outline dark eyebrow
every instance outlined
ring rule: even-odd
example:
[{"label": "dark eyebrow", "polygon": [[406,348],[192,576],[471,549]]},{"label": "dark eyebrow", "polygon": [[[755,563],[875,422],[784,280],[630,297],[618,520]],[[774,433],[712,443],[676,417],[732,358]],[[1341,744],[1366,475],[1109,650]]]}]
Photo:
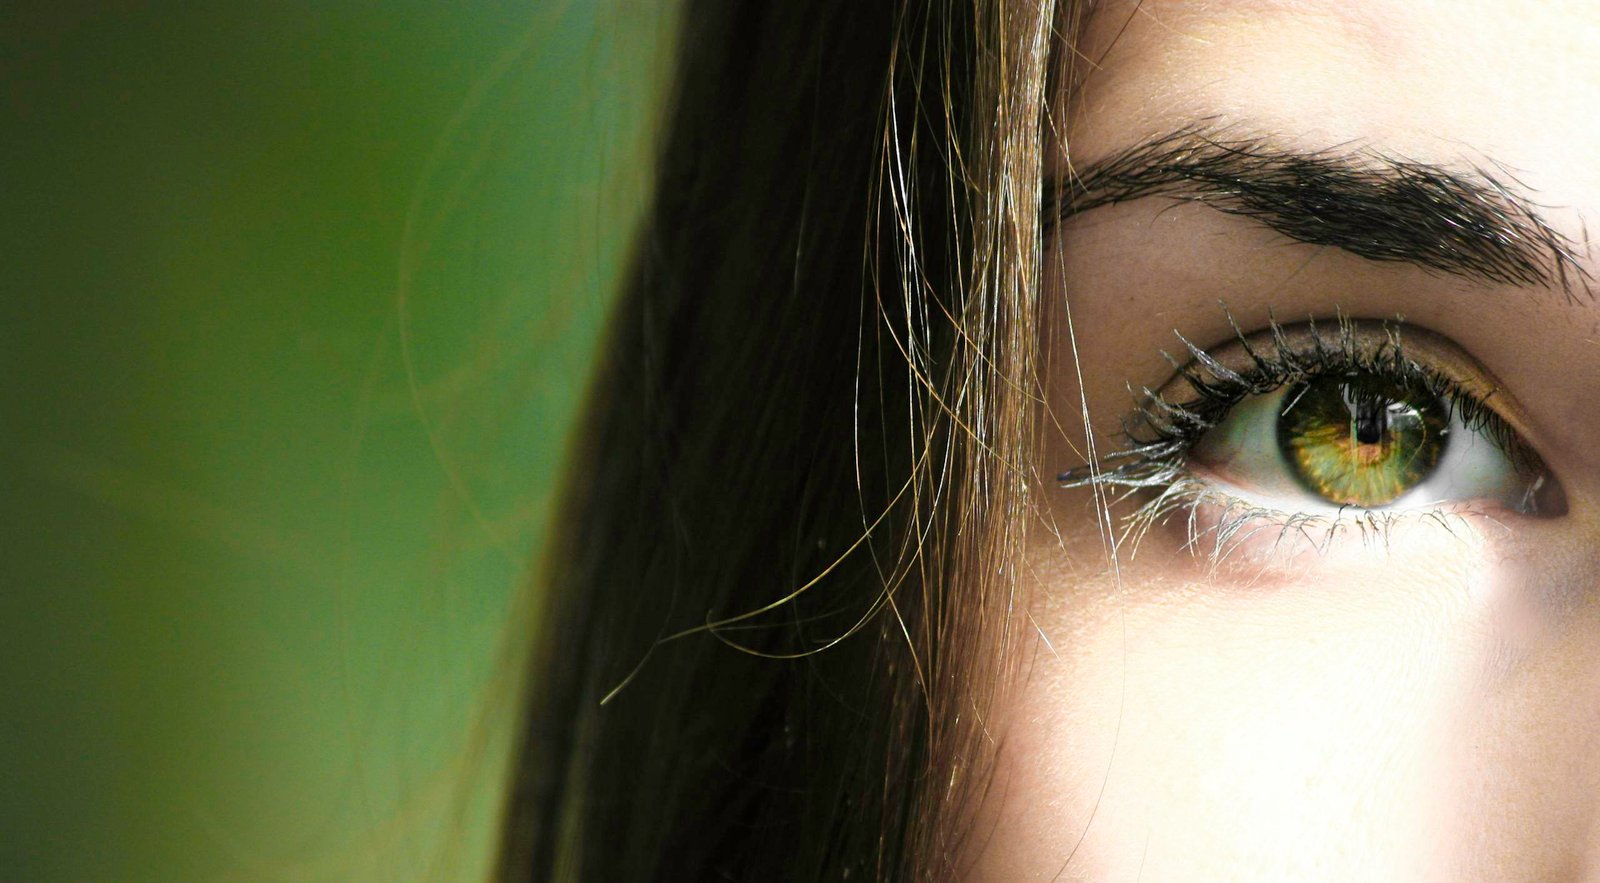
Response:
[{"label": "dark eyebrow", "polygon": [[1575,285],[1588,292],[1589,277],[1578,243],[1550,226],[1513,176],[1494,174],[1477,165],[1456,169],[1392,157],[1371,149],[1347,144],[1324,150],[1304,151],[1278,146],[1266,137],[1235,137],[1198,125],[1146,141],[1076,170],[1066,180],[1046,181],[1046,227],[1095,208],[1151,195],[1200,203],[1226,213],[1252,219],[1298,242],[1335,247],[1370,260],[1403,262],[1480,281],[1557,288],[1571,296]]}]

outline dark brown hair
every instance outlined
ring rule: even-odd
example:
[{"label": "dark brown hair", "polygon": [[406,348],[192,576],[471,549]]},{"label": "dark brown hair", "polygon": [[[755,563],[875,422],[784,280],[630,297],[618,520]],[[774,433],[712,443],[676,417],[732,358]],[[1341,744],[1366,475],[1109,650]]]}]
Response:
[{"label": "dark brown hair", "polygon": [[957,877],[996,742],[985,733],[983,716],[1007,681],[1006,649],[1014,623],[1014,573],[1034,481],[1040,193],[1055,45],[1073,17],[1047,1],[744,3],[688,0],[682,13],[681,60],[655,188],[575,448],[542,583],[543,599],[526,696],[528,716],[506,818],[500,873],[507,879],[941,879]]}]

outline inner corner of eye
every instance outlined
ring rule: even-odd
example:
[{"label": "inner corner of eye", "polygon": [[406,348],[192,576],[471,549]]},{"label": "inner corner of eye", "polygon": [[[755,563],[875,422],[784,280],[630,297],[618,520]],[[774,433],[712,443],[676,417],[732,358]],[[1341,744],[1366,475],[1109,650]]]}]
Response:
[{"label": "inner corner of eye", "polygon": [[1273,480],[1279,476],[1288,477],[1282,470],[1283,458],[1277,440],[1277,426],[1290,389],[1281,388],[1270,393],[1250,396],[1241,400],[1196,441],[1190,452],[1191,461],[1229,481],[1257,490],[1280,490],[1287,486],[1285,482]]}]

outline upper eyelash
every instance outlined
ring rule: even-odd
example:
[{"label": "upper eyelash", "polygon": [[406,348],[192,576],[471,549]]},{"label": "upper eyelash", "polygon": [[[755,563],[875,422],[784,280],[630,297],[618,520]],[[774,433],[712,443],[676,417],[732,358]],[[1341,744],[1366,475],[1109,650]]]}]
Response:
[{"label": "upper eyelash", "polygon": [[[1180,334],[1176,334],[1189,358],[1185,362],[1163,351],[1175,373],[1163,391],[1179,380],[1188,394],[1182,398],[1143,387],[1139,407],[1123,421],[1124,447],[1118,452],[1059,474],[1061,487],[1109,487],[1123,490],[1118,500],[1145,490],[1159,492],[1133,515],[1129,526],[1135,545],[1151,525],[1176,511],[1189,510],[1189,546],[1199,544],[1194,505],[1202,498],[1224,501],[1227,514],[1215,528],[1212,557],[1216,561],[1244,527],[1269,515],[1285,533],[1319,524],[1331,528],[1322,543],[1330,542],[1341,522],[1321,514],[1284,512],[1255,506],[1213,488],[1187,470],[1189,450],[1243,399],[1323,376],[1361,371],[1395,379],[1437,398],[1465,427],[1484,434],[1520,467],[1528,462],[1527,450],[1511,427],[1482,397],[1464,388],[1460,382],[1405,355],[1402,320],[1381,323],[1387,339],[1377,347],[1359,345],[1356,322],[1342,316],[1333,320],[1333,332],[1311,320],[1302,326],[1310,344],[1297,347],[1289,342],[1288,330],[1273,318],[1264,332],[1271,344],[1268,353],[1240,329],[1230,312],[1227,317],[1238,344],[1251,363],[1245,370],[1232,369]],[[1360,516],[1351,523],[1383,536],[1393,513],[1349,507]]]}]

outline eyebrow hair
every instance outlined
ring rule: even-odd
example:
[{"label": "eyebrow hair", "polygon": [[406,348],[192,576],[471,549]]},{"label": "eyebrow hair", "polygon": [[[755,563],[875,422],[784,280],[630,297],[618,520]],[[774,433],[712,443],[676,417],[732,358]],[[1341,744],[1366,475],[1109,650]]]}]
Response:
[{"label": "eyebrow hair", "polygon": [[1393,157],[1352,143],[1312,152],[1278,146],[1265,137],[1230,137],[1198,124],[1146,141],[1079,169],[1064,180],[1047,181],[1045,228],[1098,207],[1154,195],[1203,204],[1228,214],[1250,218],[1298,242],[1335,247],[1370,260],[1404,262],[1431,270],[1488,282],[1558,288],[1571,298],[1574,282],[1590,294],[1580,243],[1553,228],[1513,176],[1498,176],[1478,165],[1457,169]]}]

